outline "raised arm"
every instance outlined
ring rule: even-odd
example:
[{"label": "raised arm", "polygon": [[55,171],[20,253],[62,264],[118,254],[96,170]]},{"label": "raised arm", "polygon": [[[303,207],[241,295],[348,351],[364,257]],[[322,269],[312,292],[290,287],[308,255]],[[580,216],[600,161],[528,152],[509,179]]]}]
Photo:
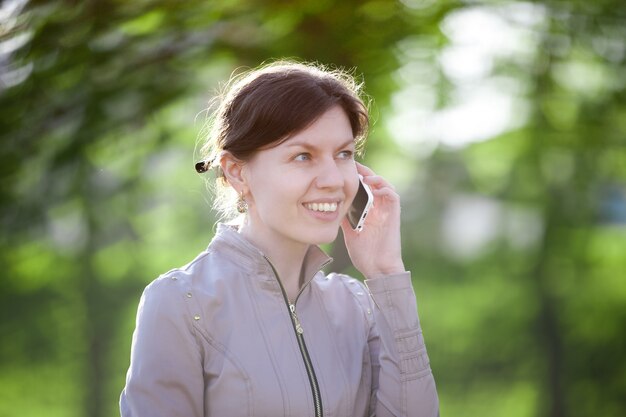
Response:
[{"label": "raised arm", "polygon": [[366,278],[366,283],[375,304],[374,319],[369,340],[369,346],[374,372],[371,411],[371,416],[382,417],[437,417],[439,413],[439,404],[434,379],[431,371],[418,316],[416,299],[409,272],[405,271],[401,256],[400,221],[400,199],[392,185],[365,166],[358,164],[357,169],[371,188],[375,198],[373,208],[368,215],[363,231],[359,233],[352,230],[346,220],[342,225],[347,248],[353,264]]}]

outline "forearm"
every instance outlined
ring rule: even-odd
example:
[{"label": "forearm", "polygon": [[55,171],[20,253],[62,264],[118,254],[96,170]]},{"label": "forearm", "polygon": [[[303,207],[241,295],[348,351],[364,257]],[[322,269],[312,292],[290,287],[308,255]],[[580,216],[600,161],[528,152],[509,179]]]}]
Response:
[{"label": "forearm", "polygon": [[379,340],[377,344],[379,368],[375,415],[378,417],[389,416],[434,417],[438,415],[439,404],[434,379],[432,374],[417,312],[416,300],[409,272],[377,277],[365,281],[376,304],[375,319]]}]

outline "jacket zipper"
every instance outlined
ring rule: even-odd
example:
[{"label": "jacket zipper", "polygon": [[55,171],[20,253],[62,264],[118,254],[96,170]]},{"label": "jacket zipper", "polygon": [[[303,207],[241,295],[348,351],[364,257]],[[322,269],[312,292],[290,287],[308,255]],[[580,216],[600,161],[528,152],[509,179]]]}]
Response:
[{"label": "jacket zipper", "polygon": [[[323,417],[321,395],[318,382],[313,367],[303,336],[304,331],[296,314],[295,303],[291,303],[288,297],[276,270],[270,260],[266,256],[265,258],[271,267],[279,284],[283,298],[289,310],[296,337],[311,387],[315,410],[315,417]],[[304,288],[304,285],[296,297],[296,303],[300,294]],[[328,263],[327,261],[320,269]]]}]

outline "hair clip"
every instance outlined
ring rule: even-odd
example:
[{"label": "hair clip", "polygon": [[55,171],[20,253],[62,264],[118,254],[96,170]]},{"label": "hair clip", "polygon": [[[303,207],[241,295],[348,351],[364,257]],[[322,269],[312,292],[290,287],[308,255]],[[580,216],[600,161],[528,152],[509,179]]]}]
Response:
[{"label": "hair clip", "polygon": [[195,169],[197,173],[204,173],[208,171],[207,162],[205,161],[200,161],[195,164]]}]

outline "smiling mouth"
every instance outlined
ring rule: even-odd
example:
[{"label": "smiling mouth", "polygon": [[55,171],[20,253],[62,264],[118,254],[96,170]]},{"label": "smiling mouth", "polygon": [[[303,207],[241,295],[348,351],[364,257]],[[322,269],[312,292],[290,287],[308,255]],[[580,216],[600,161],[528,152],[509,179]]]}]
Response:
[{"label": "smiling mouth", "polygon": [[310,210],[320,212],[333,212],[337,211],[338,206],[339,205],[335,202],[331,203],[310,203],[304,204],[305,207]]}]

